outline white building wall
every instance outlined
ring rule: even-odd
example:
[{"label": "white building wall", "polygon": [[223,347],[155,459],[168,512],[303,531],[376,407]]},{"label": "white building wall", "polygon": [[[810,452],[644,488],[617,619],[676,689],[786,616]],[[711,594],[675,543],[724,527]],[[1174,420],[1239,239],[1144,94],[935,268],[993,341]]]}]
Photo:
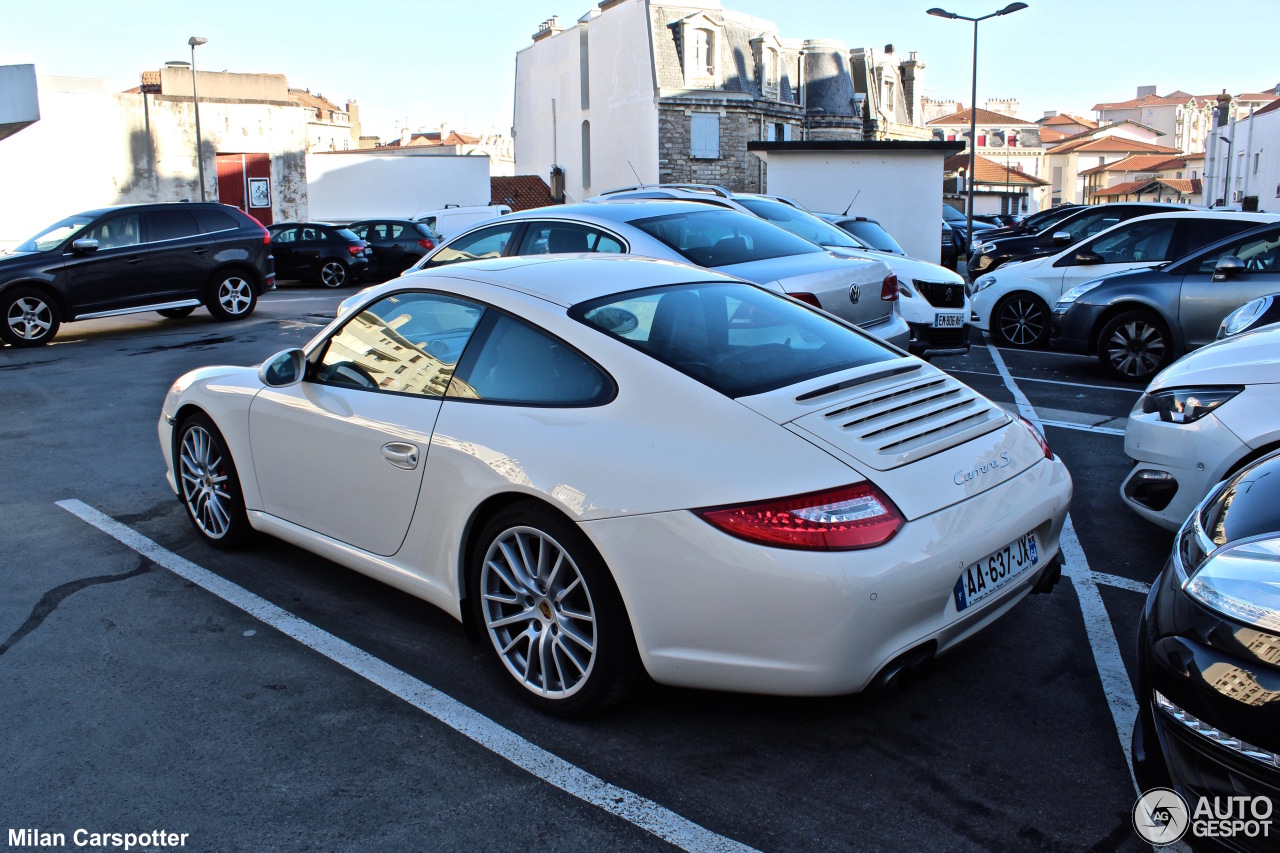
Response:
[{"label": "white building wall", "polygon": [[1235,122],[1234,127],[1215,128],[1215,132],[1234,140],[1231,150],[1232,160],[1229,188],[1224,194],[1223,187],[1228,178],[1226,173],[1228,145],[1220,140],[1209,148],[1213,162],[1211,167],[1207,156],[1205,171],[1213,176],[1212,181],[1206,181],[1204,191],[1205,204],[1226,196],[1226,207],[1239,210],[1242,202],[1236,197],[1257,196],[1259,210],[1265,212],[1280,212],[1280,110]]},{"label": "white building wall", "polygon": [[491,197],[489,157],[482,155],[434,155],[425,153],[397,154],[318,152],[306,156],[307,189],[310,217],[320,221],[351,222],[369,218],[414,218],[424,212],[453,204],[465,207],[488,205]]},{"label": "white building wall", "polygon": [[[551,166],[558,163],[563,169],[568,200],[581,200],[609,188],[636,183],[637,172],[642,183],[658,182],[658,114],[646,3],[641,0],[628,0],[591,19],[588,24],[589,109],[582,109],[580,79],[580,34],[577,26],[540,40],[517,53],[514,115],[515,173],[537,175],[549,181]],[[582,121],[590,121],[591,169],[590,186],[583,186]]]},{"label": "white building wall", "polygon": [[767,157],[767,193],[791,197],[812,211],[842,213],[848,207],[850,215],[861,215],[878,220],[911,257],[938,264],[941,255],[940,232],[944,157],[940,153],[913,151],[771,151],[762,153]]}]

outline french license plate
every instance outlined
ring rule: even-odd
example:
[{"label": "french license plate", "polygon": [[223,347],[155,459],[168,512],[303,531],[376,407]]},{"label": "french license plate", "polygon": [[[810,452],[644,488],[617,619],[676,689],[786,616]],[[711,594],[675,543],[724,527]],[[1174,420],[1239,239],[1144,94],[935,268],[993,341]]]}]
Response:
[{"label": "french license plate", "polygon": [[964,324],[964,315],[962,311],[958,313],[939,313],[935,315],[933,326],[935,328],[961,328]]},{"label": "french license plate", "polygon": [[1038,551],[1034,531],[1029,533],[967,567],[955,583],[954,592],[957,611],[962,611],[992,595],[1038,563]]}]

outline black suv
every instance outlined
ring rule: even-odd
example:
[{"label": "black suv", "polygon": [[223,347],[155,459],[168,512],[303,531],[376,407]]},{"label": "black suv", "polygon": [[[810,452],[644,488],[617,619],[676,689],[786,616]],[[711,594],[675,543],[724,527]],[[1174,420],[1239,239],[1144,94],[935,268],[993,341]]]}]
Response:
[{"label": "black suv", "polygon": [[66,217],[0,257],[0,338],[14,347],[47,344],[64,322],[151,311],[170,318],[185,317],[203,304],[219,321],[246,318],[254,309],[259,296],[276,285],[269,233],[262,225],[237,209],[216,203],[174,203],[111,207]]},{"label": "black suv", "polygon": [[1128,219],[1168,211],[1186,211],[1190,209],[1186,205],[1135,202],[1072,207],[1069,214],[1060,218],[1046,217],[1031,231],[1018,235],[1009,234],[993,238],[979,234],[978,239],[983,241],[980,249],[969,257],[967,269],[971,282],[1010,261],[1022,261],[1057,253],[1066,248]]}]

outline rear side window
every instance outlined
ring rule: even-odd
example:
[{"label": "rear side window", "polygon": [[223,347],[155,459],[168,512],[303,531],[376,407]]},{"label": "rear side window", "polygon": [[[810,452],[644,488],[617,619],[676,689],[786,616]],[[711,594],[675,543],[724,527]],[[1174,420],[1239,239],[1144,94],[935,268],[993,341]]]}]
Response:
[{"label": "rear side window", "polygon": [[905,254],[905,251],[884,228],[875,222],[864,220],[845,220],[839,223],[840,227],[875,249],[896,254]]},{"label": "rear side window", "polygon": [[733,398],[758,394],[845,369],[899,358],[893,351],[820,312],[750,285],[718,283],[651,288],[582,303],[570,309],[570,316]]},{"label": "rear side window", "polygon": [[148,215],[150,223],[150,238],[152,242],[177,239],[196,236],[199,232],[195,217],[187,210],[163,210],[151,211]]},{"label": "rear side window", "polygon": [[1156,262],[1169,260],[1172,252],[1174,231],[1177,225],[1176,219],[1157,219],[1126,225],[1098,238],[1087,249],[1100,256],[1103,263]]},{"label": "rear side window", "polygon": [[705,267],[719,267],[821,251],[814,244],[761,219],[732,210],[719,209],[667,215],[636,220],[631,224],[663,243],[694,264]]},{"label": "rear side window", "polygon": [[289,228],[285,228],[271,232],[272,243],[292,243],[298,241],[298,233],[299,229],[294,226]]},{"label": "rear side window", "polygon": [[613,395],[613,384],[602,371],[566,344],[526,323],[496,312],[490,312],[478,334],[476,347],[469,351],[448,389],[448,396],[492,402],[542,406],[586,406],[606,403]]},{"label": "rear side window", "polygon": [[518,254],[525,255],[555,253],[579,253],[594,252],[621,253],[624,249],[618,240],[599,230],[578,224],[561,222],[530,223],[522,240]]},{"label": "rear side window", "polygon": [[237,229],[242,224],[230,213],[212,208],[196,208],[192,211],[202,234]]},{"label": "rear side window", "polygon": [[493,258],[502,256],[515,229],[515,225],[498,225],[461,236],[440,250],[424,267],[434,267],[459,262],[487,258]]}]

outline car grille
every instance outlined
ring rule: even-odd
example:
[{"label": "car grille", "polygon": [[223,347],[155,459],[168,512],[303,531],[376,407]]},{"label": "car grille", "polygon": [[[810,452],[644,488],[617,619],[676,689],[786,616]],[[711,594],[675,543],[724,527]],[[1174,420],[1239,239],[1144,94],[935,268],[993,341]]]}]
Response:
[{"label": "car grille", "polygon": [[964,303],[964,284],[955,284],[928,282],[913,279],[913,284],[933,307],[944,308],[962,308]]},{"label": "car grille", "polygon": [[1005,413],[950,376],[936,372],[900,385],[871,390],[822,414],[815,428],[835,444],[878,470],[889,470],[960,444],[1008,423],[1009,419]]}]

